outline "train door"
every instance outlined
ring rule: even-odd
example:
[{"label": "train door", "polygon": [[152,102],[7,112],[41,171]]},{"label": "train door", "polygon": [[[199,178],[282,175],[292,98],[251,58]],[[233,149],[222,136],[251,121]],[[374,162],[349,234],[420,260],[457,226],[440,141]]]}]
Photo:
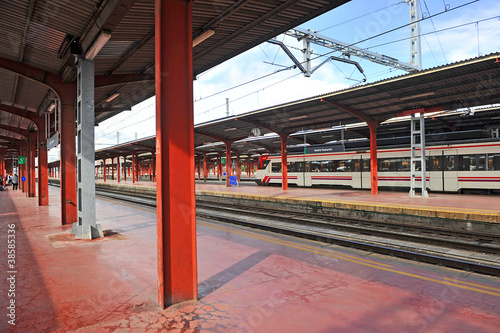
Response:
[{"label": "train door", "polygon": [[363,184],[363,167],[362,169],[363,159],[361,154],[359,157],[357,157],[353,158],[354,166],[352,170],[352,188],[358,189],[362,188]]},{"label": "train door", "polygon": [[444,163],[443,162],[444,169],[442,172],[442,178],[443,190],[447,192],[456,192],[459,190],[458,183],[458,157],[456,148],[451,150],[446,150],[443,155]]},{"label": "train door", "polygon": [[294,173],[295,172],[297,176],[297,185],[300,186],[305,186],[306,183],[305,178],[305,164],[306,166],[305,158],[299,158],[298,157],[297,162],[294,163],[295,167]]},{"label": "train door", "polygon": [[429,179],[428,188],[432,191],[443,191],[444,187],[445,163],[445,158],[444,151],[440,150],[431,150],[426,152],[431,162],[427,164],[427,170],[426,174]]}]

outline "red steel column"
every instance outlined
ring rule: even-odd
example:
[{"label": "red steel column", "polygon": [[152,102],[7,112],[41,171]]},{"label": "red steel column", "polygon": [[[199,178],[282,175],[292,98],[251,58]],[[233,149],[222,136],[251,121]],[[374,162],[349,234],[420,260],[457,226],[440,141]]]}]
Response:
[{"label": "red steel column", "polygon": [[231,175],[231,146],[232,142],[225,142],[226,150],[226,187],[230,187],[229,178]]},{"label": "red steel column", "polygon": [[158,292],[160,308],[183,301],[197,299],[198,295],[197,276],[195,199],[194,165],[193,163],[194,153],[193,85],[192,48],[192,1],[184,0],[156,0],[155,23],[156,107],[156,147],[158,176],[157,181],[157,227],[158,249]]},{"label": "red steel column", "polygon": [[1,176],[0,186],[4,186],[5,172],[5,151],[2,151],[0,155],[0,178]]},{"label": "red steel column", "polygon": [[280,134],[281,142],[281,154],[282,168],[281,166],[282,172],[282,187],[283,191],[288,189],[288,185],[287,164],[287,136],[289,135],[284,134]]},{"label": "red steel column", "polygon": [[134,152],[132,155],[132,180],[134,185],[136,181],[136,175],[135,171],[136,167],[136,156]]},{"label": "red steel column", "polygon": [[103,161],[103,177],[105,183],[106,181],[107,175],[107,171],[106,158],[104,158]]},{"label": "red steel column", "polygon": [[37,136],[35,132],[34,131],[31,135],[30,142],[31,140],[29,157],[30,159],[30,191],[29,196],[32,197],[36,197],[36,173],[35,160],[36,150],[37,140]]},{"label": "red steel column", "polygon": [[[22,193],[26,193],[27,191],[27,187],[26,185],[27,181],[22,181],[23,177],[27,178],[27,174],[26,169],[27,164],[21,165],[18,164],[18,173],[20,173],[19,182],[19,186],[21,186],[22,192]],[[27,149],[23,147],[21,147],[19,152],[19,156],[26,156],[27,154]],[[12,167],[12,173],[14,172],[13,168],[13,164]],[[27,142],[26,144],[26,148],[28,146]]]},{"label": "red steel column", "polygon": [[49,205],[49,201],[48,178],[49,178],[48,171],[48,158],[47,149],[46,145],[41,145],[44,133],[44,129],[39,126],[38,129],[38,202],[39,206]]},{"label": "red steel column", "polygon": [[219,180],[222,180],[222,168],[221,155],[219,152],[217,159],[218,170],[217,171]]},{"label": "red steel column", "polygon": [[377,151],[377,127],[378,123],[374,122],[368,123],[370,132],[370,156],[371,178],[371,194],[378,194],[378,174]]},{"label": "red steel column", "polygon": [[124,161],[123,170],[123,180],[126,181],[127,179],[127,161],[126,156],[123,156]]},{"label": "red steel column", "polygon": [[203,175],[204,173],[204,181],[205,183],[208,177],[208,173],[207,162],[206,154],[207,153],[203,152],[203,159],[204,171]]},{"label": "red steel column", "polygon": [[119,184],[121,178],[120,175],[120,156],[117,156],[117,162],[116,166],[117,170],[117,180]]},{"label": "red steel column", "polygon": [[71,224],[77,221],[77,199],[76,176],[76,144],[75,121],[75,111],[73,101],[65,100],[61,95],[61,102],[62,106],[61,115],[61,126],[60,165],[61,207],[61,216],[63,225]]},{"label": "red steel column", "polygon": [[236,168],[236,174],[238,182],[238,183],[240,182],[241,174],[241,170],[240,153],[238,152],[237,151]]},{"label": "red steel column", "polygon": [[195,158],[196,166],[197,168],[198,180],[202,179],[201,178],[200,162],[200,159],[199,158]]}]

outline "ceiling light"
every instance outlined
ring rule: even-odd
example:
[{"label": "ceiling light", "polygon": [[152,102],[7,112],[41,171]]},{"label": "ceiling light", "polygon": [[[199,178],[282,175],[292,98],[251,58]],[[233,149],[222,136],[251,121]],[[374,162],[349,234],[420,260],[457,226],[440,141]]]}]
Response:
[{"label": "ceiling light", "polygon": [[86,53],[85,58],[85,59],[89,60],[93,60],[101,50],[111,37],[111,33],[103,31],[97,38]]},{"label": "ceiling light", "polygon": [[236,128],[229,128],[227,129],[223,130],[225,131],[233,131],[238,129]]},{"label": "ceiling light", "polygon": [[193,40],[192,45],[193,48],[210,37],[215,34],[215,31],[211,29],[208,30],[204,32]]},{"label": "ceiling light", "polygon": [[56,105],[55,102],[52,102],[48,107],[47,111],[50,112],[52,112],[55,108]]},{"label": "ceiling light", "polygon": [[291,120],[296,120],[305,118],[309,117],[306,115],[302,115],[304,116],[299,116],[290,118],[287,120],[293,121]]},{"label": "ceiling light", "polygon": [[425,93],[409,96],[402,97],[398,100],[403,101],[413,99],[424,97],[433,96],[435,95],[435,92],[428,92],[426,93]]},{"label": "ceiling light", "polygon": [[116,92],[114,93],[105,100],[106,102],[110,102],[120,95],[118,92]]}]

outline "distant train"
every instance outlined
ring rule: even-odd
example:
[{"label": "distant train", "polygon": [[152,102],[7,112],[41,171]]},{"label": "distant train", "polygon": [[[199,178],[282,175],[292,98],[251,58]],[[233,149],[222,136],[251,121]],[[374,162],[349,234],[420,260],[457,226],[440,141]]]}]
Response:
[{"label": "distant train", "polygon": [[[426,135],[426,177],[428,191],[460,192],[500,193],[500,139],[491,137],[489,131],[467,131],[467,132]],[[313,186],[327,186],[360,189],[367,189],[371,188],[370,177],[370,153],[368,139],[342,144],[295,147],[289,149],[288,161],[288,184],[309,187]],[[380,188],[403,189],[410,189],[410,148],[409,137],[378,140],[378,184]],[[282,184],[281,156],[265,155],[260,158],[258,169],[255,175],[257,184],[261,185]],[[417,176],[417,185],[421,182]]]}]

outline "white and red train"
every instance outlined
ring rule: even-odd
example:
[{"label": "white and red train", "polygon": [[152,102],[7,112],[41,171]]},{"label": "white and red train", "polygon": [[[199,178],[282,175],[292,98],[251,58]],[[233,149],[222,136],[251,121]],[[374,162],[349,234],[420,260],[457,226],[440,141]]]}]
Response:
[{"label": "white and red train", "polygon": [[[427,186],[429,191],[463,192],[500,193],[500,139],[492,139],[486,131],[470,131],[463,134],[454,133],[455,140],[448,140],[448,134],[434,135],[426,139],[426,172]],[[327,186],[360,189],[367,189],[371,188],[370,177],[370,159],[369,142],[353,142],[343,145],[327,145],[302,147],[300,152],[288,152],[288,184],[293,185],[310,187],[313,186]],[[410,185],[410,155],[409,138],[382,139],[378,151],[378,184],[380,188],[408,189]],[[282,184],[281,156],[263,155],[260,160],[258,169],[255,175],[258,185]],[[483,137],[477,138],[478,132]],[[431,138],[438,138],[439,142]]]}]

